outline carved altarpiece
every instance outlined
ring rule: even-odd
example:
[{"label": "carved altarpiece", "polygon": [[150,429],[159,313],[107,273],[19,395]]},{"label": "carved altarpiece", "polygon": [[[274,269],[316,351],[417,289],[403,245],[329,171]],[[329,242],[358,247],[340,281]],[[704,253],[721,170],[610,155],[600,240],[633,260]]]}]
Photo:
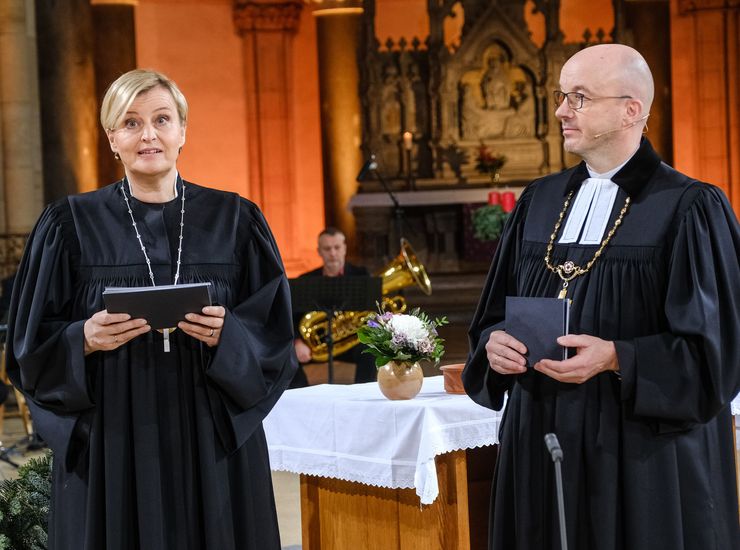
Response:
[{"label": "carved altarpiece", "polygon": [[366,0],[363,18],[365,38],[360,50],[361,92],[364,121],[363,150],[366,155],[375,154],[384,173],[390,179],[404,179],[405,173],[402,133],[413,132],[412,173],[422,186],[439,186],[486,182],[488,177],[475,171],[476,157],[482,142],[494,153],[505,155],[507,160],[502,176],[503,181],[523,183],[544,174],[559,170],[563,165],[559,128],[554,119],[549,91],[557,87],[557,76],[564,61],[578,49],[578,44],[563,44],[558,18],[559,0],[535,2],[536,9],[545,16],[547,39],[541,48],[532,41],[524,17],[524,0],[461,0],[465,18],[459,45],[451,49],[445,43],[444,28],[445,18],[453,16],[453,8],[459,0],[430,0],[428,6],[430,34],[423,44],[416,38],[381,44],[375,38],[375,1]]},{"label": "carved altarpiece", "polygon": [[[524,16],[525,0],[428,0],[429,34],[422,43],[417,37],[379,44],[375,30],[375,0],[364,0],[363,35],[358,55],[363,134],[362,149],[366,158],[373,153],[378,161],[378,170],[398,192],[410,188],[402,133],[413,132],[410,160],[416,190],[398,193],[403,206],[402,234],[413,242],[418,255],[431,273],[465,271],[487,268],[491,253],[468,252],[470,208],[485,199],[492,178],[475,170],[481,143],[492,153],[507,156],[500,175],[501,191],[519,192],[523,186],[541,175],[559,171],[565,166],[559,122],[555,119],[551,92],[559,87],[559,75],[564,62],[579,49],[607,38],[603,30],[593,33],[585,28],[582,43],[566,43],[559,23],[560,0],[534,0],[534,11],[542,15],[545,23],[544,42],[541,46],[533,42]],[[390,206],[378,206],[372,195],[383,190],[376,180],[363,181],[352,205],[363,262],[374,268],[397,255],[399,235]],[[445,21],[461,7],[465,15],[458,43],[452,46],[444,33]],[[609,38],[618,43],[628,32],[623,23],[623,0],[614,0],[614,27]],[[441,202],[434,198],[455,189],[455,201]],[[477,192],[478,200],[466,199]]]}]

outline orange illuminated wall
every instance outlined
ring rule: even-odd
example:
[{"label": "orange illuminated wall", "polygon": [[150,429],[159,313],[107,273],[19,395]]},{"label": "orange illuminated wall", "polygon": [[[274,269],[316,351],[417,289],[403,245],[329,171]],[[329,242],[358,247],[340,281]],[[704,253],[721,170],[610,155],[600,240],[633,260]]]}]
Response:
[{"label": "orange illuminated wall", "polygon": [[160,70],[177,82],[189,102],[189,119],[185,146],[178,164],[182,177],[204,185],[237,192],[249,198],[247,185],[246,138],[243,72],[239,37],[234,32],[230,2],[190,2],[167,0],[140,0],[135,10],[136,48],[138,66]]},{"label": "orange illuminated wall", "polygon": [[[376,36],[382,46],[389,37],[396,43],[403,36],[409,43],[413,37],[418,37],[423,43],[429,32],[427,9],[427,0],[376,0],[376,20],[375,24]],[[610,34],[614,24],[612,0],[594,0],[586,2],[582,0],[562,0],[560,21],[566,42],[575,43],[583,41],[583,33],[588,28],[594,36],[600,27],[606,34],[605,41],[611,41]],[[533,1],[529,0],[523,7],[524,15],[529,27],[534,43],[540,46],[544,43],[544,16],[540,14],[532,14]],[[463,11],[459,3],[454,7],[455,17],[448,18],[445,28],[446,38],[460,29],[464,20],[462,15]]]},{"label": "orange illuminated wall", "polygon": [[[678,0],[671,0],[671,34],[674,155],[676,168],[691,176],[720,186],[729,197],[736,212],[740,217],[740,9],[709,9],[680,14]],[[708,3],[698,0],[692,4],[698,8]]]},{"label": "orange illuminated wall", "polygon": [[[232,191],[255,201],[248,184],[247,139],[244,69],[241,39],[235,32],[231,0],[139,0],[135,12],[137,61],[139,66],[161,70],[176,81],[188,99],[190,110],[186,143],[178,166],[184,178],[211,187]],[[275,235],[290,277],[318,264],[316,253],[316,236],[323,226],[323,185],[322,181],[315,24],[308,8],[304,8],[298,33],[293,39],[293,91],[294,152],[291,158],[275,158],[274,162],[293,164],[295,198],[291,209],[292,229]]]},{"label": "orange illuminated wall", "polygon": [[611,34],[614,24],[614,14],[611,0],[561,0],[560,17],[560,25],[564,35],[564,41],[568,43],[578,43],[583,41],[583,34],[586,29],[590,30],[593,36],[601,28],[605,34],[604,42],[611,42]]},{"label": "orange illuminated wall", "polygon": [[403,37],[409,43],[416,36],[423,44],[429,33],[429,19],[427,13],[427,2],[423,0],[376,0],[376,17],[375,26],[376,36],[383,49],[385,43],[389,38],[396,42]]}]

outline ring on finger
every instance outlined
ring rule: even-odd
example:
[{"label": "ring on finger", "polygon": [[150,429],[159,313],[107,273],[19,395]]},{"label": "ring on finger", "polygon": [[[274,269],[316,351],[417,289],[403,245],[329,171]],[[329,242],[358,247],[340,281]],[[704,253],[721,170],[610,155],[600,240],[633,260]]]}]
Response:
[{"label": "ring on finger", "polygon": [[213,328],[212,327],[209,337],[213,337],[215,333],[215,329]]}]

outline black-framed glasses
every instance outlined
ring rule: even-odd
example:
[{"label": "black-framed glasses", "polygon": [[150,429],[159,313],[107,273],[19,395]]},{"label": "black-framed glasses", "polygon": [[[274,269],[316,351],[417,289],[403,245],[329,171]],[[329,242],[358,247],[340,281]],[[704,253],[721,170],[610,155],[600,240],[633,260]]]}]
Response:
[{"label": "black-framed glasses", "polygon": [[623,96],[606,96],[590,98],[579,92],[563,92],[559,90],[553,91],[553,97],[557,108],[567,99],[568,107],[573,110],[579,110],[583,107],[584,101],[592,101],[604,99],[632,99],[632,96],[625,95]]}]

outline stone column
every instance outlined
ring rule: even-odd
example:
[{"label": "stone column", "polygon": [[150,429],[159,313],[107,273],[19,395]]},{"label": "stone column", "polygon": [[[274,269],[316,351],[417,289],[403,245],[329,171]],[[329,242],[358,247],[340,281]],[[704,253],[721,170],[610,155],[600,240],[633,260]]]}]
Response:
[{"label": "stone column", "polygon": [[730,199],[736,212],[740,217],[740,0],[672,0],[670,14],[674,143],[675,167],[693,177],[716,184],[722,188]]},{"label": "stone column", "polygon": [[316,20],[319,67],[324,183],[327,225],[335,225],[347,235],[351,255],[356,252],[355,221],[353,214],[347,209],[348,202],[357,190],[356,176],[363,163],[361,148],[361,109],[359,93],[358,49],[361,37],[361,19],[363,11],[361,0],[314,0],[313,14]]},{"label": "stone column", "polygon": [[29,233],[43,206],[38,85],[36,63],[36,42],[33,0],[4,0],[0,4],[0,185],[2,189],[0,193],[0,230],[3,234],[2,255],[1,264],[18,262],[19,257],[7,257],[6,240],[14,235],[21,235]]},{"label": "stone column", "polygon": [[670,37],[669,13],[670,7],[667,3],[648,0],[631,0],[623,3],[623,22],[631,37],[630,42],[622,42],[634,47],[643,55],[651,69],[655,86],[655,96],[648,121],[648,131],[647,136],[656,150],[667,163],[673,165],[673,144],[671,106],[671,62],[670,39],[656,40],[656,37]]},{"label": "stone column", "polygon": [[[136,48],[134,18],[134,10],[139,0],[90,0],[92,7],[92,15],[94,42],[94,60],[95,94],[98,111],[104,95],[109,85],[118,77],[136,67]],[[104,186],[123,177],[123,168],[120,162],[116,161],[113,157],[107,137],[98,122],[97,128],[98,172],[98,186]]]},{"label": "stone column", "polygon": [[249,195],[263,210],[282,249],[291,251],[299,236],[293,235],[293,211],[300,207],[296,202],[294,168],[296,164],[294,146],[292,101],[293,97],[292,39],[298,28],[303,3],[299,0],[235,0],[233,13],[236,30],[242,38],[247,111]]},{"label": "stone column", "polygon": [[0,279],[14,273],[20,260],[26,238],[43,207],[43,186],[41,168],[41,147],[38,86],[36,63],[36,41],[33,0],[4,0],[0,5]]},{"label": "stone column", "polygon": [[38,36],[43,37],[38,43],[39,83],[41,102],[42,142],[45,200],[50,201],[74,193],[96,189],[98,184],[97,155],[99,125],[94,78],[93,57],[93,41],[91,8],[89,0],[67,0],[63,2],[49,2],[45,0],[36,0],[36,28]]}]

